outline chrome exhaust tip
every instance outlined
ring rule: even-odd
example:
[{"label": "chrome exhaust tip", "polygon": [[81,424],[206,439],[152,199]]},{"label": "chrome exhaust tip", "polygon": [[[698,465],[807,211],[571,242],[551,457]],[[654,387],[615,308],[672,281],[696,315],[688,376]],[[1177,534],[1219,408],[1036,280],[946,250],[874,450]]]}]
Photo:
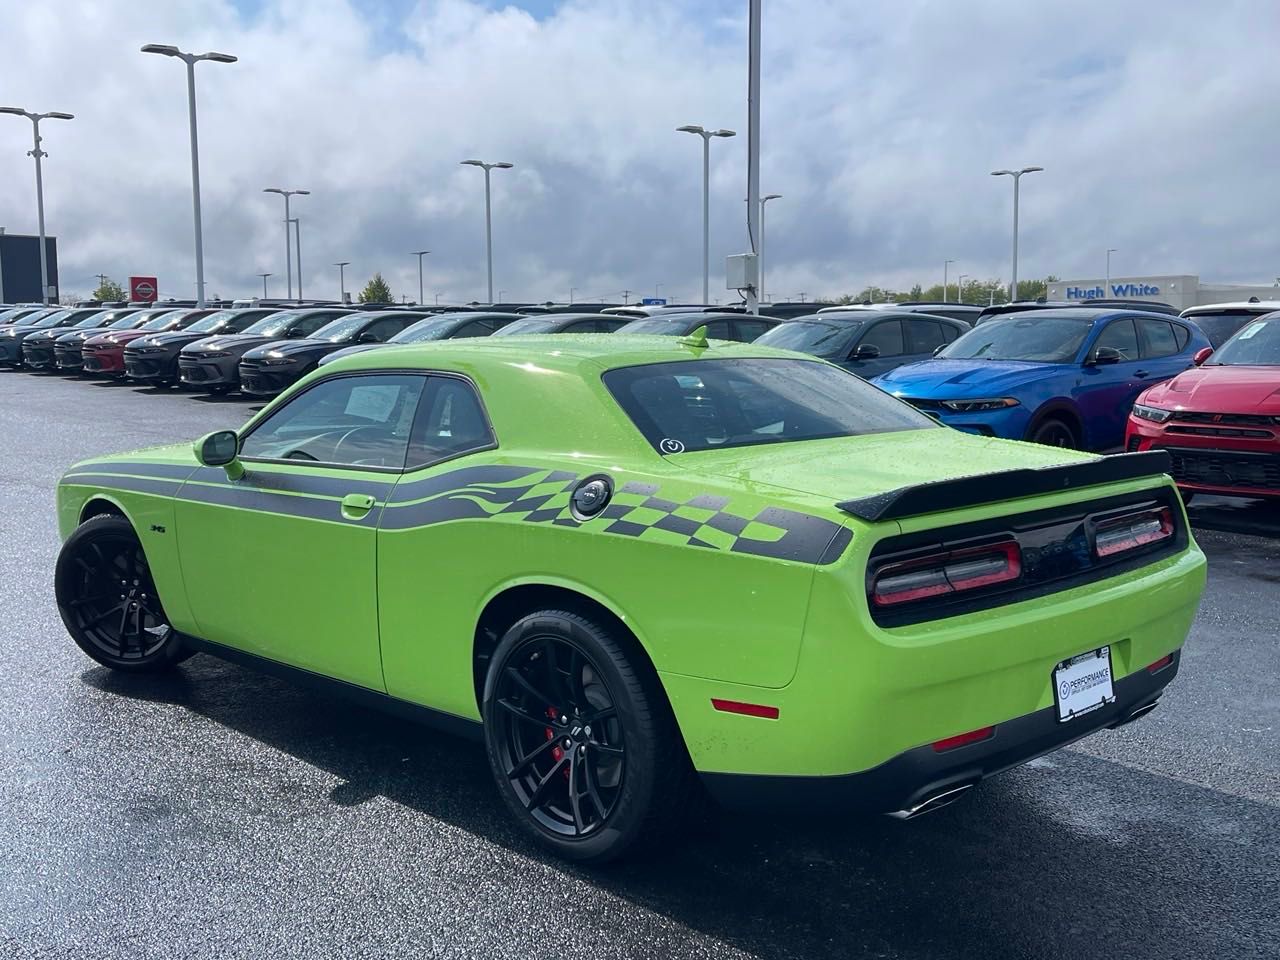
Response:
[{"label": "chrome exhaust tip", "polygon": [[886,814],[894,819],[907,820],[941,809],[953,803],[966,793],[973,788],[974,784],[969,783],[946,789],[929,797],[917,805],[910,808],[891,812]]},{"label": "chrome exhaust tip", "polygon": [[1155,709],[1159,704],[1160,700],[1158,698],[1135,709],[1111,725],[1111,729],[1115,729],[1128,724],[1145,716]]}]

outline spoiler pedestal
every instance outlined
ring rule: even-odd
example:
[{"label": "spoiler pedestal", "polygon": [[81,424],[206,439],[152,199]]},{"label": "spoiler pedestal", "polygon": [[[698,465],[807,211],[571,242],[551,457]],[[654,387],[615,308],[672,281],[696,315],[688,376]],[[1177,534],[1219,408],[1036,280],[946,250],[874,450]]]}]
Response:
[{"label": "spoiler pedestal", "polygon": [[837,503],[838,508],[861,519],[873,522],[884,521],[1098,485],[1170,473],[1171,455],[1161,450],[1101,457],[1093,461],[1031,469],[1019,469],[974,475],[898,488],[881,494]]}]

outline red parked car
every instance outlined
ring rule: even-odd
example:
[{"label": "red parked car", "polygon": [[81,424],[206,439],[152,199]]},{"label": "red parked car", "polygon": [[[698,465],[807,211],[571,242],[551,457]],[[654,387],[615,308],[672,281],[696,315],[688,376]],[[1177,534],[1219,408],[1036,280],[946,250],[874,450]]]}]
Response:
[{"label": "red parked car", "polygon": [[1172,475],[1185,494],[1199,492],[1248,497],[1280,497],[1280,312],[1273,312],[1248,323],[1215,351],[1203,350],[1196,355],[1196,367],[1150,388],[1138,397],[1128,420],[1126,446],[1129,451],[1163,449],[1172,456]]},{"label": "red parked car", "polygon": [[106,331],[85,341],[82,348],[82,369],[87,373],[122,377],[125,373],[124,356],[125,347],[134,340],[158,332],[165,332],[184,329],[219,308],[199,308],[164,312],[139,326],[131,329]]}]

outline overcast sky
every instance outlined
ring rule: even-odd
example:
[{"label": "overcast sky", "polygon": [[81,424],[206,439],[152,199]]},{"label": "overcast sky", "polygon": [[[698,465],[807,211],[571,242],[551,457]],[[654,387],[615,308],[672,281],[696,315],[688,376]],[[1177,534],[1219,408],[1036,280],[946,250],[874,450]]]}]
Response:
[{"label": "overcast sky", "polygon": [[[461,302],[484,297],[483,177],[462,159],[511,160],[515,170],[494,172],[495,285],[510,300],[634,296],[700,297],[700,140],[673,129],[686,122],[736,129],[739,137],[712,143],[712,297],[724,297],[723,256],[745,250],[746,0],[532,0],[513,4],[444,0],[1,0],[0,103],[75,113],[72,123],[46,122],[47,230],[58,237],[63,292],[88,292],[96,275],[158,274],[163,297],[195,294],[185,76],[181,63],[137,51],[147,41],[236,54],[239,64],[197,66],[206,265],[210,295],[248,295],[262,289],[255,273],[272,271],[272,295],[284,295],[283,203],[263,186],[311,189],[293,208],[301,218],[305,293],[337,297],[337,260],[348,260],[349,290],[380,269],[396,293],[418,294],[414,250],[427,248],[426,297]],[[767,209],[768,288],[779,299],[940,281],[944,258],[972,277],[1008,277],[1012,184],[989,170],[1037,163],[1047,170],[1024,178],[1020,276],[1086,278],[1102,274],[1106,247],[1114,247],[1113,274],[1199,273],[1206,281],[1270,282],[1280,274],[1280,6],[1275,0],[1036,0],[765,0],[761,189],[784,195]],[[27,234],[36,228],[29,123],[0,116],[0,227]]]}]

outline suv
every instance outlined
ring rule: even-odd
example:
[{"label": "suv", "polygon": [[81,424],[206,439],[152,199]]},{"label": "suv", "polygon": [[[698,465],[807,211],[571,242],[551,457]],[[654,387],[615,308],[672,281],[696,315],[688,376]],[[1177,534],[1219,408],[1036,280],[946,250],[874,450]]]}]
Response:
[{"label": "suv", "polygon": [[1261,301],[1255,298],[1244,302],[1228,302],[1190,307],[1182,312],[1182,317],[1195,323],[1206,335],[1215,349],[1220,347],[1249,321],[1280,310],[1280,300]]},{"label": "suv", "polygon": [[204,317],[185,329],[159,333],[142,337],[129,344],[124,351],[125,372],[128,378],[164,388],[176,385],[179,381],[178,357],[183,346],[216,334],[239,333],[262,318],[276,312],[275,308],[219,310]]},{"label": "suv", "polygon": [[307,337],[334,320],[348,315],[351,311],[344,308],[329,307],[280,310],[260,319],[240,333],[221,334],[201,339],[182,347],[178,357],[179,378],[184,385],[219,395],[239,386],[239,361],[249,350],[272,341]]}]

